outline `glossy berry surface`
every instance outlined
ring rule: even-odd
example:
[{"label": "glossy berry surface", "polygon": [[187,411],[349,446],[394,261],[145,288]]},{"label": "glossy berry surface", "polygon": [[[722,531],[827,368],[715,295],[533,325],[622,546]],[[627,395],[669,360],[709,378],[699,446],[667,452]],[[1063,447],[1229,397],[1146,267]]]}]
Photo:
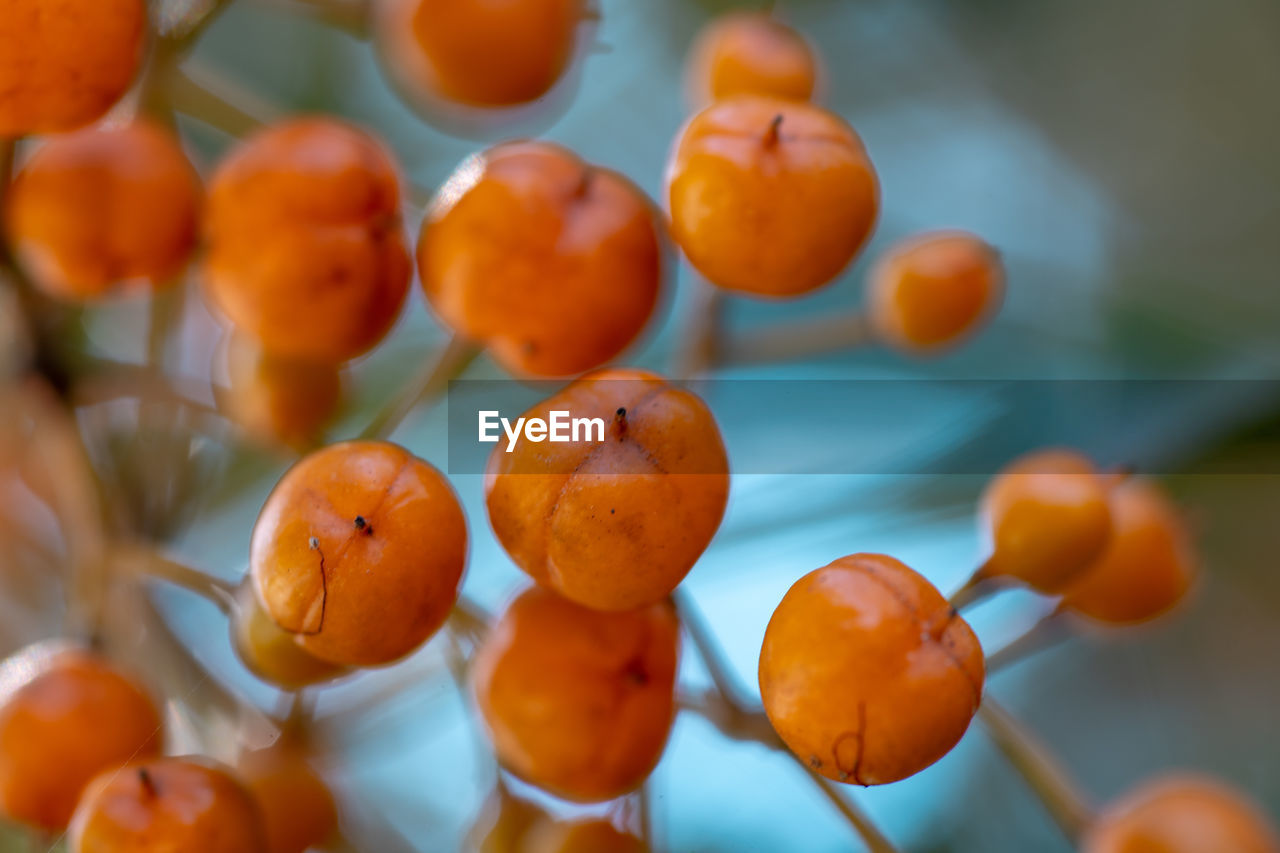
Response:
[{"label": "glossy berry surface", "polygon": [[269,853],[262,813],[252,794],[225,768],[200,758],[180,757],[138,762],[105,772],[92,782],[76,809],[68,835],[70,853],[259,853]]},{"label": "glossy berry surface", "polygon": [[853,260],[870,235],[879,211],[879,189],[874,169],[859,137],[842,118],[811,104],[753,95],[739,95],[715,103],[691,119],[678,137],[667,172],[668,200],[673,236],[695,269],[714,285],[749,295],[780,298],[801,296],[831,281]]},{"label": "glossy berry surface", "polygon": [[517,375],[554,376],[573,375],[599,366],[621,353],[641,332],[656,306],[663,275],[661,231],[655,208],[639,189],[622,175],[586,164],[568,149],[540,141],[502,144],[464,162],[444,186],[424,221],[417,253],[420,278],[430,305],[445,323],[467,338],[483,343],[498,362]]},{"label": "glossy berry surface", "polygon": [[17,174],[5,210],[6,231],[18,258],[38,286],[55,297],[73,301],[94,300],[119,290],[153,289],[168,284],[182,272],[196,245],[201,192],[200,181],[173,132],[144,119],[129,124],[84,130],[46,140]]},{"label": "glossy berry surface", "polygon": [[629,369],[592,372],[526,413],[526,417],[549,417],[552,410],[568,411],[581,418],[600,418],[606,425],[603,441],[587,440],[553,443],[519,439],[511,453],[501,443],[491,455],[486,477],[486,502],[493,531],[512,559],[536,581],[583,605],[603,610],[625,610],[663,600],[688,573],[716,533],[725,509],[729,488],[728,461],[715,419],[699,397],[651,373]]},{"label": "glossy berry surface", "polygon": [[358,441],[332,445],[304,457],[285,474],[266,501],[253,530],[250,558],[251,579],[267,614],[311,656],[341,666],[374,666],[390,663],[412,652],[441,626],[455,601],[466,560],[467,538],[465,518],[450,484],[437,469],[396,445],[384,442]]},{"label": "glossy berry surface", "polygon": [[607,801],[636,788],[660,761],[674,717],[679,628],[673,606],[666,602],[617,614],[586,609],[538,586],[523,592],[502,614],[474,658],[472,681],[476,700],[501,765],[524,780],[564,799],[587,802]]},{"label": "glossy berry surface", "polygon": [[1078,577],[1102,554],[1109,541],[1112,529],[1110,504],[1111,478],[1100,473],[1088,458],[1072,450],[1052,449],[1027,454],[1006,467],[991,482],[981,498],[981,514],[992,541],[992,553],[980,572],[981,577],[999,577],[1017,580],[1043,593],[1056,593]]},{"label": "glossy berry surface", "polygon": [[1082,853],[1229,853],[1277,853],[1280,849],[1280,834],[1255,804],[1242,794],[1212,778],[1183,774],[1162,776],[1142,784],[1107,807],[1086,834],[1081,847]]},{"label": "glossy berry surface", "polygon": [[285,358],[336,363],[358,356],[377,344],[393,326],[407,295],[411,266],[403,232],[397,169],[387,149],[363,131],[333,118],[298,118],[273,125],[242,141],[220,165],[210,183],[206,222],[207,251],[203,267],[204,284],[211,300],[239,331],[256,340],[265,350]]},{"label": "glossy berry surface", "polygon": [[297,635],[280,627],[270,616],[259,598],[256,586],[251,581],[242,583],[236,594],[237,605],[230,617],[230,629],[233,649],[247,669],[263,681],[286,690],[293,690],[334,680],[348,673],[348,668],[321,660],[307,652],[297,641]]},{"label": "glossy berry surface", "polygon": [[897,560],[879,554],[858,554],[842,558],[803,577],[791,587],[773,614],[765,634],[759,665],[759,682],[766,712],[779,736],[801,761],[830,779],[863,785],[887,784],[910,776],[939,760],[961,739],[980,703],[985,672],[983,652],[972,630],[927,580]]},{"label": "glossy berry surface", "polygon": [[147,11],[143,0],[0,0],[0,138],[68,131],[82,127],[100,118],[127,91],[141,63]]},{"label": "glossy berry surface", "polygon": [[164,743],[161,713],[148,693],[131,677],[106,660],[89,652],[69,651],[55,656],[45,669],[7,698],[0,710],[0,811],[5,818],[55,833],[65,828],[83,788],[99,773],[119,766],[133,758],[157,755]]},{"label": "glossy berry surface", "polygon": [[1150,480],[1130,479],[1114,488],[1111,498],[1113,531],[1107,547],[1100,556],[1063,594],[1062,603],[1065,608],[1103,623],[1132,624],[1148,621],[1167,613],[1184,600],[1192,588],[1198,573],[1198,564],[1194,546],[1181,513],[1160,487]]},{"label": "glossy berry surface", "polygon": [[869,276],[867,299],[869,318],[880,339],[901,351],[924,355],[935,353],[964,341],[998,310],[1004,296],[1005,274],[998,252],[974,235],[958,231],[940,231],[918,235],[893,245],[873,268]]},{"label": "glossy berry surface", "polygon": [[691,51],[687,84],[692,102],[699,105],[739,94],[763,95],[795,100],[808,100],[813,94],[818,74],[818,62],[811,47],[802,35],[770,14],[750,11],[739,11],[726,14],[708,24],[698,36]]},{"label": "glossy berry surface", "polygon": [[333,837],[338,827],[337,807],[330,788],[308,760],[305,741],[286,732],[273,746],[243,754],[236,764],[236,772],[256,799],[263,814],[269,853],[305,853],[308,849],[321,848]]}]

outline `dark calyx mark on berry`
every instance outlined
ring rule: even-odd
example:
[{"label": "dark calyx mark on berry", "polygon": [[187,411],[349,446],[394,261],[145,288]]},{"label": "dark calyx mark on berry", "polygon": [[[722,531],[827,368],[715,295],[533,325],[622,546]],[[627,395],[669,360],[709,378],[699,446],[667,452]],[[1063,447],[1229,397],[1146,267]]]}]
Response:
[{"label": "dark calyx mark on berry", "polygon": [[355,529],[367,535],[371,535],[373,532],[373,528],[363,516],[357,515],[353,522]]},{"label": "dark calyx mark on berry", "polygon": [[780,138],[780,127],[784,118],[782,114],[778,114],[772,120],[765,134],[763,142],[766,147],[772,147],[776,145]]},{"label": "dark calyx mark on berry", "polygon": [[624,407],[619,407],[616,411],[611,426],[611,432],[615,438],[621,439],[625,436],[628,424],[627,419],[627,409]]},{"label": "dark calyx mark on berry", "polygon": [[638,655],[628,660],[623,669],[623,674],[627,681],[637,686],[644,686],[648,684],[650,679],[643,657]]},{"label": "dark calyx mark on berry", "polygon": [[146,795],[152,798],[158,796],[158,791],[154,779],[145,767],[139,767],[137,771],[139,781]]}]

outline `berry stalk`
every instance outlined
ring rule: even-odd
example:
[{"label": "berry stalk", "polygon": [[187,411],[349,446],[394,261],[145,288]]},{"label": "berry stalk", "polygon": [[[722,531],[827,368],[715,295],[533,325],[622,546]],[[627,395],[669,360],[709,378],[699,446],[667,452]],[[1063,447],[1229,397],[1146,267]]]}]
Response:
[{"label": "berry stalk", "polygon": [[395,432],[404,419],[419,406],[435,401],[447,391],[449,381],[460,376],[481,352],[480,348],[456,336],[451,338],[435,359],[427,364],[425,369],[405,383],[390,400],[383,405],[360,435],[363,440],[385,439]]}]

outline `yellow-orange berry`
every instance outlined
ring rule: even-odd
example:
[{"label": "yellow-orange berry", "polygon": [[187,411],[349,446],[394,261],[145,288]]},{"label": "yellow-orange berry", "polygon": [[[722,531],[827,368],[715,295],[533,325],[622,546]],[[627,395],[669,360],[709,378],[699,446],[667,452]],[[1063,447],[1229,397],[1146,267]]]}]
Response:
[{"label": "yellow-orange berry", "polygon": [[738,94],[756,94],[796,100],[807,100],[812,96],[818,74],[818,61],[811,46],[802,35],[770,14],[752,11],[735,11],[715,19],[702,30],[692,47],[687,75],[687,84],[692,102],[699,105]]},{"label": "yellow-orange berry", "polygon": [[389,152],[371,136],[348,124],[329,118],[300,118],[272,125],[239,144],[220,166],[210,183],[206,222],[207,250],[203,266],[204,284],[213,302],[238,329],[276,355],[301,360],[339,362],[358,356],[377,344],[393,326],[407,294],[411,268],[403,232],[397,171]]},{"label": "yellow-orange berry", "polygon": [[346,674],[349,669],[319,659],[308,653],[297,641],[297,635],[281,628],[268,614],[258,597],[256,586],[251,581],[241,584],[236,595],[237,605],[229,620],[233,648],[248,670],[266,682],[286,690],[295,690],[311,685],[333,680]]},{"label": "yellow-orange berry", "polygon": [[1130,624],[1148,621],[1168,612],[1184,599],[1193,585],[1197,572],[1197,560],[1193,544],[1179,510],[1155,483],[1142,479],[1130,479],[1116,486],[1111,495],[1112,533],[1106,549],[1063,593],[1062,604],[1065,608],[1103,623]]},{"label": "yellow-orange berry", "polygon": [[549,818],[543,810],[528,800],[512,795],[505,786],[500,786],[486,800],[465,838],[461,849],[467,853],[525,853],[524,840],[535,825]]},{"label": "yellow-orange berry", "polygon": [[509,107],[531,102],[545,95],[565,73],[573,56],[578,28],[584,19],[585,0],[387,0],[379,5],[377,42],[394,77],[414,94],[463,105],[487,108]]},{"label": "yellow-orange berry", "polygon": [[127,91],[141,63],[147,11],[143,0],[1,0],[0,5],[0,138],[74,130],[98,119]]},{"label": "yellow-orange berry", "polygon": [[227,343],[228,386],[226,394],[219,397],[219,407],[253,439],[264,444],[302,450],[311,449],[322,436],[324,429],[338,409],[342,394],[341,372],[338,366],[329,362],[312,362],[276,356],[234,335]]},{"label": "yellow-orange berry", "polygon": [[869,237],[879,211],[878,181],[859,136],[839,117],[811,104],[755,95],[739,95],[716,102],[693,118],[679,135],[667,172],[668,198],[673,236],[691,263],[711,283],[730,290],[761,297],[797,297],[832,281],[855,257]]},{"label": "yellow-orange berry", "polygon": [[266,501],[253,530],[250,559],[252,583],[267,614],[310,655],[341,666],[375,666],[390,663],[412,652],[440,627],[455,602],[466,559],[467,542],[465,518],[449,482],[431,465],[388,442],[358,441],[332,445],[304,457],[285,474]]},{"label": "yellow-orange berry", "polygon": [[1110,503],[1111,478],[1098,472],[1091,460],[1076,451],[1052,449],[1026,454],[1001,471],[988,486],[981,500],[981,514],[992,540],[992,553],[978,574],[980,578],[1012,578],[1044,593],[1057,593],[1078,577],[1102,554],[1110,538],[1112,529]]},{"label": "yellow-orange berry", "polygon": [[1005,274],[998,252],[979,238],[963,231],[941,231],[922,234],[900,242],[886,252],[869,274],[867,297],[869,319],[879,338],[901,351],[919,354],[935,353],[962,342],[998,311],[1004,295]]},{"label": "yellow-orange berry", "polygon": [[980,703],[985,670],[983,652],[970,627],[927,580],[897,560],[879,554],[855,554],[805,575],[791,587],[769,621],[760,655],[759,680],[766,713],[781,738],[800,760],[830,779],[864,785],[886,784],[911,776],[940,759],[961,739]]},{"label": "yellow-orange berry", "polygon": [[578,440],[556,443],[534,442],[522,435],[509,453],[500,443],[491,456],[485,479],[487,511],[496,536],[513,560],[538,582],[585,606],[606,610],[625,610],[663,600],[687,574],[715,534],[724,512],[729,488],[728,462],[714,416],[697,396],[651,373],[627,369],[590,373],[524,414],[549,421],[552,411],[568,411],[576,418],[598,418],[608,426],[596,433],[579,433]]},{"label": "yellow-orange berry", "polygon": [[333,837],[338,827],[338,815],[333,795],[325,781],[309,763],[305,743],[299,738],[286,733],[272,746],[246,753],[237,761],[236,768],[238,774],[257,801],[263,814],[269,853],[303,853],[312,848],[318,848]]},{"label": "yellow-orange berry", "polygon": [[474,658],[473,683],[477,702],[501,764],[522,779],[568,800],[591,802],[610,800],[636,788],[659,762],[672,724],[679,629],[673,606],[666,602],[618,614],[587,609],[538,586],[523,592],[501,616]]},{"label": "yellow-orange berry", "polygon": [[633,834],[619,829],[608,819],[585,819],[573,821],[544,821],[533,827],[520,849],[521,853],[646,853],[651,848]]},{"label": "yellow-orange berry", "polygon": [[171,282],[184,268],[196,244],[201,189],[199,179],[172,131],[144,119],[126,125],[90,129],[46,140],[17,174],[5,207],[6,229],[19,261],[41,288],[59,298],[79,301],[100,298],[115,290],[153,289]]},{"label": "yellow-orange berry", "polygon": [[663,273],[660,227],[653,204],[628,179],[614,172],[586,164],[569,150],[546,142],[519,142],[499,145],[463,163],[443,187],[423,223],[418,252],[420,278],[430,304],[444,322],[468,338],[485,344],[495,359],[514,373],[545,376],[573,375],[599,366],[616,356],[639,335],[654,310]]},{"label": "yellow-orange berry", "polygon": [[68,833],[70,853],[269,853],[262,813],[252,794],[225,768],[200,758],[184,757],[135,762],[103,773],[90,784],[77,807]]},{"label": "yellow-orange berry", "polygon": [[1211,853],[1280,853],[1280,834],[1255,804],[1243,794],[1212,778],[1189,774],[1169,774],[1146,782],[1105,808],[1087,832],[1081,847],[1082,853]]},{"label": "yellow-orange berry", "polygon": [[164,744],[160,711],[143,688],[105,659],[89,652],[67,651],[54,656],[40,673],[16,691],[0,707],[0,814],[9,819],[55,833],[64,829],[85,786],[99,773],[115,768],[134,758],[155,756]]}]

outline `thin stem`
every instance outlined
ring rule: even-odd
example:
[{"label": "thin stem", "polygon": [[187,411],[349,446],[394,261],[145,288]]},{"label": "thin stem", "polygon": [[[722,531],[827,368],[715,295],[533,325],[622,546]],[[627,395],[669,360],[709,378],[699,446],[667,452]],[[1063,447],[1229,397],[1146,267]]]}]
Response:
[{"label": "thin stem", "polygon": [[673,374],[680,378],[692,378],[716,365],[721,356],[725,306],[726,301],[722,290],[697,276],[693,282],[694,291],[688,316],[689,321],[684,333],[684,341],[677,352]]},{"label": "thin stem", "polygon": [[449,616],[450,625],[456,630],[466,636],[473,644],[481,642],[487,634],[491,624],[492,618],[485,609],[472,600],[465,596],[459,596]]},{"label": "thin stem", "polygon": [[1093,808],[1057,761],[1041,742],[1003,707],[986,694],[978,710],[978,717],[996,744],[1042,802],[1065,836],[1073,842],[1078,840],[1093,818]]},{"label": "thin stem", "polygon": [[964,583],[949,596],[949,603],[957,610],[963,610],[975,606],[1005,588],[1006,584],[1000,578],[987,575],[988,561],[974,571]]},{"label": "thin stem", "polygon": [[207,124],[233,137],[240,138],[275,120],[280,115],[274,107],[264,102],[252,93],[242,89],[201,65],[189,61],[180,69],[174,69],[167,81],[166,90],[173,109]]},{"label": "thin stem", "polygon": [[223,612],[229,614],[235,606],[235,584],[184,564],[165,556],[155,549],[144,545],[122,545],[115,548],[112,557],[114,563],[122,573],[130,573],[166,582],[191,591],[211,602]]},{"label": "thin stem", "polygon": [[367,40],[371,35],[372,8],[369,0],[306,0],[302,3],[297,0],[258,0],[263,5],[273,7],[290,14],[308,18],[345,33],[358,40]]},{"label": "thin stem", "polygon": [[1020,635],[986,656],[985,668],[988,675],[1005,669],[1037,653],[1048,649],[1068,639],[1073,635],[1062,608],[1055,607]]},{"label": "thin stem", "polygon": [[709,625],[689,594],[681,589],[676,589],[673,597],[680,619],[705,665],[713,684],[731,708],[741,713],[746,713],[747,703],[743,699],[735,683],[728,664],[717,644]]},{"label": "thin stem", "polygon": [[386,439],[397,429],[405,418],[418,406],[438,398],[447,390],[449,381],[459,376],[480,353],[480,347],[455,335],[433,361],[429,362],[423,371],[409,380],[377,413],[359,437],[366,440]]},{"label": "thin stem", "polygon": [[644,849],[648,851],[657,850],[654,841],[654,826],[652,796],[652,776],[648,776],[637,791],[636,798],[638,809],[637,822],[638,820],[640,837],[644,844]]},{"label": "thin stem", "polygon": [[815,784],[837,808],[859,834],[871,853],[898,853],[898,848],[882,833],[869,816],[844,795],[843,787],[806,766],[807,772]]},{"label": "thin stem", "polygon": [[864,315],[859,312],[840,316],[828,317],[753,331],[730,337],[723,342],[720,354],[720,362],[725,365],[747,365],[795,361],[868,346],[874,343],[874,336]]},{"label": "thin stem", "polygon": [[702,717],[716,727],[722,735],[734,740],[756,743],[767,748],[783,752],[789,752],[774,730],[766,715],[761,711],[749,711],[732,706],[717,689],[689,692],[681,691],[677,698],[678,707],[682,710]]},{"label": "thin stem", "polygon": [[166,35],[164,39],[175,53],[180,53],[191,49],[207,29],[231,4],[233,0],[212,0],[204,13],[193,19],[184,22],[185,28],[180,31]]}]

